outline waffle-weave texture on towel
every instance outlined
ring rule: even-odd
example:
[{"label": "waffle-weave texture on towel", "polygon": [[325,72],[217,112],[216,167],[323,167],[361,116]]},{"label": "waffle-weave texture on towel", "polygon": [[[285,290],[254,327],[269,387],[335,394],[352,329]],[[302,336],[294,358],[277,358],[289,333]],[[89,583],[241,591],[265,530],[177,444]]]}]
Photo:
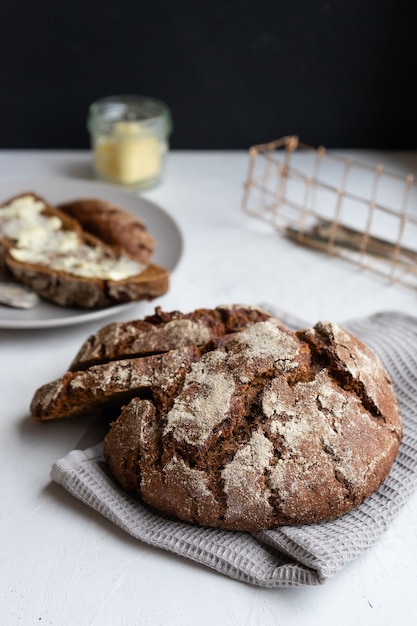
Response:
[{"label": "waffle-weave texture on towel", "polygon": [[[156,512],[123,492],[114,482],[106,469],[102,454],[102,444],[83,450],[74,450],[53,465],[51,476],[74,496],[106,517],[138,540],[197,562],[240,581],[263,587],[289,587],[321,584],[334,575],[349,562],[372,546],[384,532],[401,507],[417,488],[417,318],[394,312],[386,312],[343,324],[379,355],[391,377],[399,403],[403,422],[404,435],[397,458],[388,477],[380,489],[353,511],[340,518],[330,522],[294,527],[285,526],[272,530],[250,533],[198,527],[174,520]],[[269,305],[271,311],[290,326],[305,326]]]}]

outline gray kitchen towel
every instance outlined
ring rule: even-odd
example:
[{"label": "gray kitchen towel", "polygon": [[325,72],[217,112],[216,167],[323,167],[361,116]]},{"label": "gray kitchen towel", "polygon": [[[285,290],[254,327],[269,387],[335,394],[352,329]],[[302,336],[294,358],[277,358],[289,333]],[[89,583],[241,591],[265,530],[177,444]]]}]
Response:
[{"label": "gray kitchen towel", "polygon": [[[372,546],[382,535],[401,507],[417,488],[417,319],[397,312],[384,312],[362,319],[343,324],[377,353],[391,376],[402,414],[404,435],[397,458],[387,479],[377,491],[353,511],[334,521],[294,527],[287,526],[260,532],[236,532],[194,526],[168,517],[159,513],[123,492],[113,481],[106,468],[102,453],[102,443],[83,450],[77,449],[55,463],[50,476],[77,498],[103,515],[138,540],[202,564],[234,579],[262,587],[274,588],[321,584],[334,575],[349,562]],[[300,328],[307,325],[272,307],[268,308],[290,326]]]}]

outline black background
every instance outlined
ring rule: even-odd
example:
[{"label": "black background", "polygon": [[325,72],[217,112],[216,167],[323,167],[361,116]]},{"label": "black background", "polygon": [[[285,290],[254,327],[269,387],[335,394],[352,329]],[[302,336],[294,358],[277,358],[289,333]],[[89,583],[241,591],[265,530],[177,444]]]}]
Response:
[{"label": "black background", "polygon": [[286,2],[257,0],[199,2],[195,0],[162,1],[104,0],[97,2],[62,0],[3,0],[0,21],[0,148],[87,148],[90,144],[85,122],[89,104],[102,96],[131,93],[159,97],[171,107],[174,123],[171,146],[177,149],[243,149],[290,134],[297,134],[304,143],[335,148],[417,149],[417,127],[416,69],[417,3],[387,0]]}]

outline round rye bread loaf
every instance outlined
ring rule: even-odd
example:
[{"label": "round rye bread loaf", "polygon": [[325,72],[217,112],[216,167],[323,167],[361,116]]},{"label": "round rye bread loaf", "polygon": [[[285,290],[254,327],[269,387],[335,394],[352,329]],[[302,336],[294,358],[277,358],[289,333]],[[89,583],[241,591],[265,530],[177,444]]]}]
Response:
[{"label": "round rye bread loaf", "polygon": [[159,510],[188,522],[229,529],[253,531],[283,525],[310,523],[331,519],[349,512],[378,488],[387,476],[397,453],[402,434],[398,407],[389,378],[377,356],[347,331],[332,323],[318,323],[314,327],[294,333],[273,319],[252,324],[240,332],[232,333],[202,350],[200,358],[191,364],[181,381],[154,387],[153,398],[133,398],[112,425],[105,441],[105,457],[112,472],[122,487]]},{"label": "round rye bread loaf", "polygon": [[278,320],[256,307],[233,305],[185,313],[156,311],[155,315],[133,322],[112,323],[88,339],[63,377],[38,389],[30,406],[34,419],[45,420],[102,411],[113,419],[104,444],[104,455],[111,473],[123,489],[160,511],[190,523],[234,530],[254,531],[278,526],[311,523],[333,519],[353,509],[376,490],[386,478],[395,459],[402,436],[401,420],[391,381],[378,357],[363,343],[335,323],[319,322],[313,327],[293,332]]}]

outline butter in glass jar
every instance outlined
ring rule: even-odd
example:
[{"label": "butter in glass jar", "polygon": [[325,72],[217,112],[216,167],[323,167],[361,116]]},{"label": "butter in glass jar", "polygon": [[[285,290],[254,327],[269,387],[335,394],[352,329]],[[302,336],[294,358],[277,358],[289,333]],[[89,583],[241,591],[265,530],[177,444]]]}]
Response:
[{"label": "butter in glass jar", "polygon": [[171,113],[167,105],[157,99],[141,96],[128,95],[124,96],[113,96],[100,99],[90,105],[87,124],[90,134],[95,172],[99,179],[137,189],[152,187],[160,182],[163,173],[166,154],[169,146],[168,142],[172,127]]}]

